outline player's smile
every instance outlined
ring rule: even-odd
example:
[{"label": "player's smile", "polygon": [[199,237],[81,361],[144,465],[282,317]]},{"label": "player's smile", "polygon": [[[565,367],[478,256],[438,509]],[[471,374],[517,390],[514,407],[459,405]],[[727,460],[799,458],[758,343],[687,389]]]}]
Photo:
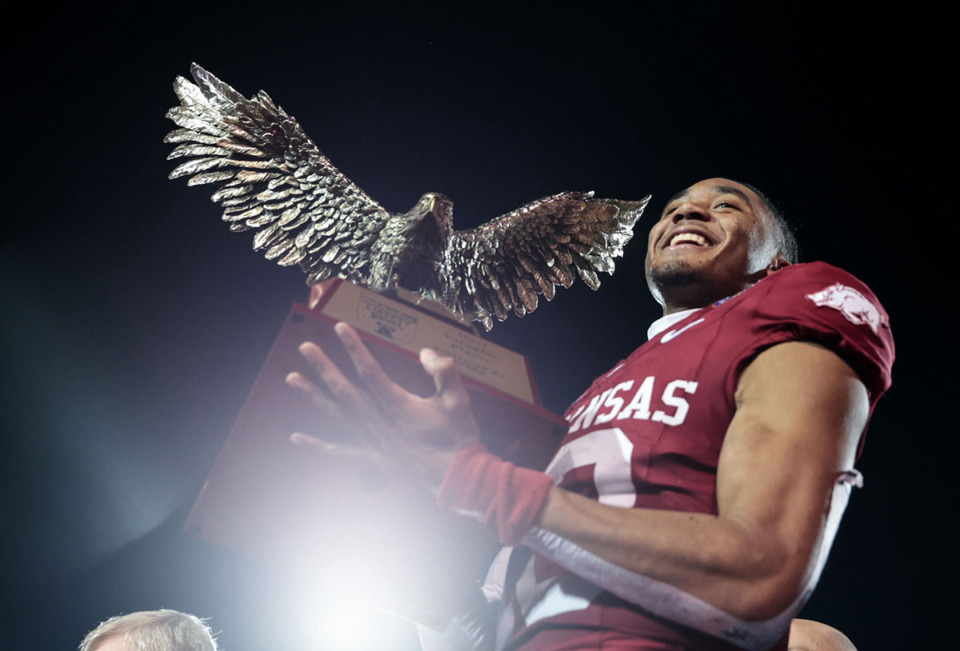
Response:
[{"label": "player's smile", "polygon": [[693,232],[681,232],[673,234],[668,243],[668,247],[687,246],[701,247],[710,246],[711,244],[705,237]]},{"label": "player's smile", "polygon": [[677,228],[665,235],[662,239],[661,248],[665,250],[680,249],[687,249],[692,248],[697,249],[713,247],[716,243],[716,236],[711,233],[706,229],[686,224],[680,224]]}]

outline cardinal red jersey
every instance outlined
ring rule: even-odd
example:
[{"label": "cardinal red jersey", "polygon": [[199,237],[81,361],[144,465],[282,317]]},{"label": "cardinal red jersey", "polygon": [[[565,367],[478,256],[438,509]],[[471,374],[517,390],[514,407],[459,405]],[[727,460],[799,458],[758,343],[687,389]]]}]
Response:
[{"label": "cardinal red jersey", "polygon": [[[570,428],[548,471],[563,488],[615,506],[716,514],[716,472],[724,438],[735,411],[735,392],[741,372],[762,350],[787,341],[813,341],[835,352],[857,372],[869,392],[870,412],[889,385],[894,350],[888,317],[872,292],[852,275],[824,263],[792,265],[769,276],[739,294],[684,316],[657,334],[595,382],[565,413]],[[512,550],[504,585],[499,637],[505,648],[544,651],[607,649],[733,649],[726,642],[663,620],[589,583],[524,547]],[[785,638],[772,648],[787,649]]]}]

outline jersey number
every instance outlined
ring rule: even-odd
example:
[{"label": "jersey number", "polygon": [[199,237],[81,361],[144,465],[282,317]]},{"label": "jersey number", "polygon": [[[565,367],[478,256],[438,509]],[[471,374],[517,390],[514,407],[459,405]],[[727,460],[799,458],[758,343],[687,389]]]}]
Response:
[{"label": "jersey number", "polygon": [[628,508],[634,506],[636,499],[636,490],[632,480],[631,463],[633,444],[620,428],[614,427],[594,431],[563,445],[552,460],[546,471],[556,483],[560,482],[567,473],[576,468],[593,466],[593,480],[597,490],[599,503]]}]

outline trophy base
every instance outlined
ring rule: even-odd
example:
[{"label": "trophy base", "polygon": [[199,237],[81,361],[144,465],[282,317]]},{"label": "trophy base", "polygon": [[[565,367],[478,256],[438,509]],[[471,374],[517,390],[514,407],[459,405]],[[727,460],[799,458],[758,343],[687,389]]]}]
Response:
[{"label": "trophy base", "polygon": [[445,619],[477,584],[499,544],[474,522],[440,510],[429,492],[397,473],[374,471],[360,463],[291,444],[290,434],[299,432],[337,443],[351,444],[350,438],[323,421],[305,396],[284,384],[287,373],[297,371],[310,378],[312,371],[297,350],[304,340],[318,344],[351,379],[358,381],[350,361],[332,328],[337,321],[345,321],[357,328],[371,352],[390,377],[410,391],[426,396],[434,392],[433,380],[421,369],[417,354],[424,345],[457,359],[485,445],[493,452],[517,464],[538,469],[546,466],[567,427],[562,418],[541,408],[526,358],[483,340],[464,329],[389,298],[340,280],[326,282],[316,307],[294,304],[186,522],[185,531],[208,541],[299,574],[313,573],[320,582],[348,573],[352,588],[369,592],[373,604],[441,629]]}]

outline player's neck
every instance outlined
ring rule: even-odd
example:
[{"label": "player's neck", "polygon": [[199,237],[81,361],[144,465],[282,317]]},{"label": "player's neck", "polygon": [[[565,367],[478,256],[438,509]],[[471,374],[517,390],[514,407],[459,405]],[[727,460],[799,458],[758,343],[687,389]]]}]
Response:
[{"label": "player's neck", "polygon": [[663,309],[663,316],[665,317],[679,313],[703,308],[713,304],[733,294],[726,294],[721,296],[700,297],[695,300],[681,300],[665,303]]}]

